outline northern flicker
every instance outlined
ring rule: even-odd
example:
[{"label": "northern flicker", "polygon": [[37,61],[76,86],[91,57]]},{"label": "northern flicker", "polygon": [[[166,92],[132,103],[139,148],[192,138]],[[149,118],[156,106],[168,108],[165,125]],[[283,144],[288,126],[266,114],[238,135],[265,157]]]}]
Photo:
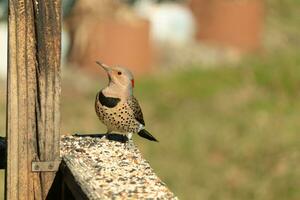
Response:
[{"label": "northern flicker", "polygon": [[107,129],[107,134],[115,132],[127,135],[128,140],[132,139],[132,134],[136,133],[140,136],[149,140],[153,141],[157,141],[149,132],[145,130],[145,123],[143,117],[142,111],[139,104],[137,100],[133,95],[134,79],[132,73],[128,70],[124,68],[118,67],[110,67],[97,61],[96,63],[102,67],[106,72],[108,76],[109,81],[108,86],[99,91],[96,96],[95,105],[95,109],[98,116],[101,122],[106,125]]}]

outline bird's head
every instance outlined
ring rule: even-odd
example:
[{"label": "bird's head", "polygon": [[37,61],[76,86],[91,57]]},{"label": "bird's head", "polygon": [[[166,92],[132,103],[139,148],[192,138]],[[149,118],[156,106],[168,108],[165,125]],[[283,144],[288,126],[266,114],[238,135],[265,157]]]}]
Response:
[{"label": "bird's head", "polygon": [[109,80],[109,85],[114,85],[121,88],[126,89],[132,90],[132,89],[134,86],[134,79],[132,74],[128,69],[120,67],[111,67],[104,64],[98,61],[96,61],[97,64],[103,68],[106,72],[108,76]]}]

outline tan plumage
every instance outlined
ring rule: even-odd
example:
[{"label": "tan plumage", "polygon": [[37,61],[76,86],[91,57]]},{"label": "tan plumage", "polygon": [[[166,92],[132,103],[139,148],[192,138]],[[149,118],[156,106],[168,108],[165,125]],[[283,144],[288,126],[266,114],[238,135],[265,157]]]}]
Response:
[{"label": "tan plumage", "polygon": [[115,132],[128,133],[137,133],[141,127],[142,123],[138,122],[135,116],[140,116],[138,117],[143,118],[143,116],[140,108],[137,101],[133,104],[132,98],[124,99],[119,102],[115,107],[111,108],[105,106],[101,104],[102,103],[98,100],[97,100],[100,92],[98,92],[95,105],[96,105],[96,112],[99,118],[107,127],[109,133],[115,131]]},{"label": "tan plumage", "polygon": [[108,86],[98,92],[96,98],[95,105],[95,109],[98,116],[101,122],[105,124],[107,128],[107,133],[118,132],[116,133],[126,134],[130,140],[133,133],[137,133],[141,136],[145,138],[153,141],[157,141],[151,134],[144,129],[145,123],[143,118],[143,114],[139,104],[137,100],[133,95],[133,91],[134,81],[133,77],[130,71],[124,68],[116,67],[110,67],[98,62],[97,63],[108,73],[109,82]]}]

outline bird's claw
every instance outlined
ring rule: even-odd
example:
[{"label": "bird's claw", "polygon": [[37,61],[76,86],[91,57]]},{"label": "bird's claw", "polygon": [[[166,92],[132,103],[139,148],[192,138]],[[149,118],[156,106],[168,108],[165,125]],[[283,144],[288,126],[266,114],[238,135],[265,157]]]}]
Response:
[{"label": "bird's claw", "polygon": [[129,140],[125,141],[124,148],[125,146],[125,149],[129,150],[133,149],[134,145],[133,140],[131,139],[127,139]]}]

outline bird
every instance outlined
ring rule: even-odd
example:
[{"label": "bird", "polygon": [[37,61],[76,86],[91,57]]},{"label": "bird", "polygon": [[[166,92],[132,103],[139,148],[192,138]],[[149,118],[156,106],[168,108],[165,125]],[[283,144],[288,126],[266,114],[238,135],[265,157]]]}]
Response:
[{"label": "bird", "polygon": [[95,110],[97,115],[100,120],[107,128],[106,136],[112,133],[119,133],[127,136],[129,142],[132,140],[132,135],[137,133],[140,136],[151,141],[159,142],[158,140],[148,132],[145,128],[145,124],[142,111],[137,99],[133,95],[134,82],[134,78],[132,74],[128,69],[121,67],[112,67],[104,64],[98,61],[95,62],[104,69],[108,76],[108,85],[97,93],[95,101]]}]

